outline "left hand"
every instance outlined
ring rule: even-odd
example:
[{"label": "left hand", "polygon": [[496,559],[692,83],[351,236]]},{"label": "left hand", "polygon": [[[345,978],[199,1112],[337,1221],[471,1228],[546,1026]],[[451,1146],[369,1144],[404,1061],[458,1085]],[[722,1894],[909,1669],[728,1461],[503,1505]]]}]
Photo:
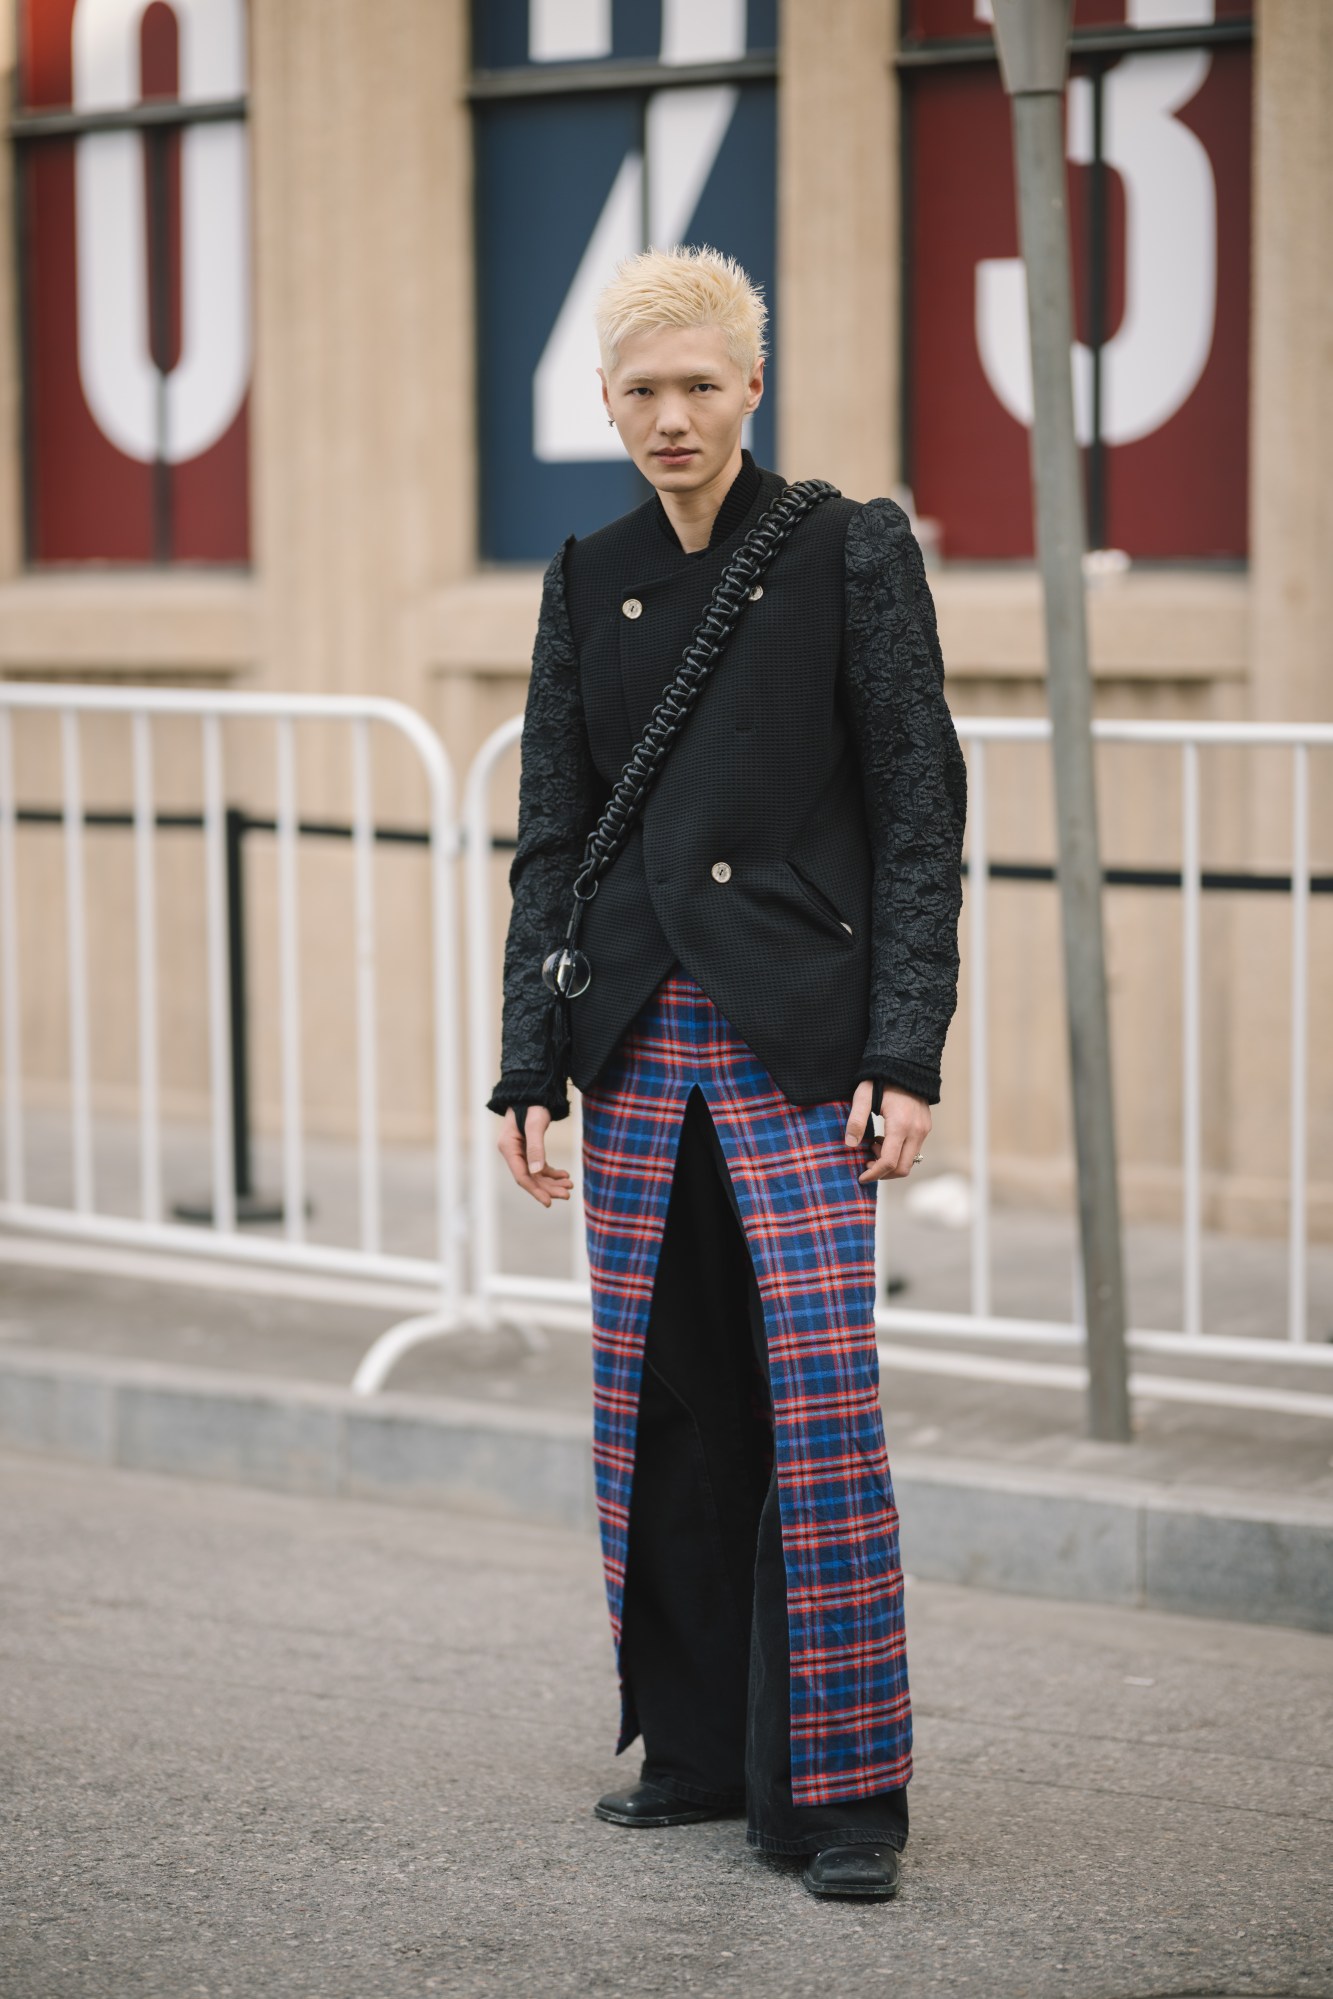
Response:
[{"label": "left hand", "polygon": [[875,1138],[870,1116],[875,1084],[867,1078],[856,1085],[844,1139],[848,1145],[860,1144],[867,1136],[872,1149],[872,1161],[858,1177],[862,1183],[884,1178],[907,1177],[932,1127],[930,1108],[922,1097],[885,1085],[880,1106],[884,1122],[884,1136]]}]

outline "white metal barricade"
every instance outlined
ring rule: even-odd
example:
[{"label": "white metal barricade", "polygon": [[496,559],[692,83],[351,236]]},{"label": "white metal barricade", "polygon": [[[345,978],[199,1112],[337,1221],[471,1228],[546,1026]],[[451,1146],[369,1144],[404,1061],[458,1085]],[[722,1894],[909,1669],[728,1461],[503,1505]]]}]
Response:
[{"label": "white metal barricade", "polygon": [[[537,1278],[507,1269],[501,1251],[502,1166],[486,1101],[499,1067],[491,796],[495,771],[522,734],[517,715],[487,738],[468,773],[461,840],[450,765],[436,734],[409,708],[379,700],[72,686],[0,685],[0,1076],[4,1080],[0,1222],[53,1236],[231,1260],[268,1270],[382,1281],[431,1308],[397,1325],[368,1352],[354,1385],[370,1392],[409,1347],[462,1326],[514,1322],[534,1341],[542,1323],[588,1326],[589,1292],[579,1177],[578,1096],[573,1092],[571,1254],[568,1274]],[[1134,1329],[1134,1350],[1204,1361],[1333,1364],[1333,1347],[1308,1337],[1307,1265],[1311,755],[1333,749],[1333,726],[1098,722],[1099,743],[1155,745],[1179,752],[1182,782],[1181,862],[1183,1305],[1179,1329]],[[1204,1331],[1202,1267],[1201,899],[1200,760],[1209,750],[1233,747],[1291,759],[1289,1189],[1285,1338],[1245,1339]],[[387,1254],[381,1239],[376,1033],[374,821],[369,743],[375,725],[394,730],[412,746],[428,785],[434,1083],[435,1255]],[[339,1247],[306,1240],[306,1147],[302,1116],[295,728],[305,720],[339,723],[348,733],[356,968],[349,1000],[356,1019],[360,1241]],[[225,723],[231,719],[272,723],[276,795],[276,888],[284,1233],[279,1239],[240,1232],[233,1200],[225,869]],[[159,1073],[153,719],[166,714],[198,721],[202,761],[212,1227],[181,1225],[164,1217]],[[880,1304],[880,1334],[942,1335],[981,1344],[980,1354],[925,1344],[882,1346],[883,1356],[901,1366],[1073,1387],[1078,1368],[994,1353],[996,1343],[1076,1348],[1084,1335],[1075,1320],[1006,1318],[993,1310],[989,1103],[989,756],[996,745],[1046,741],[1047,722],[964,717],[956,723],[970,766],[968,881],[961,955],[970,1013],[971,1306],[954,1313]],[[98,1211],[94,1166],[81,716],[121,713],[131,724],[139,1131],[139,1211],[133,1218]],[[58,1209],[26,1195],[15,793],[11,716],[41,709],[59,717],[66,918],[72,1205]],[[1201,1375],[1177,1381],[1152,1373],[1154,1396],[1333,1415],[1333,1398]],[[463,1276],[459,1092],[460,1032],[454,867],[465,847],[468,1022],[465,1093],[470,1115],[470,1276]]]},{"label": "white metal barricade", "polygon": [[[543,1344],[542,1323],[588,1326],[590,1302],[579,1190],[578,1098],[573,1092],[574,1180],[573,1272],[570,1278],[533,1278],[503,1271],[500,1254],[499,1193],[504,1166],[495,1148],[500,1126],[486,1104],[498,1072],[498,998],[491,970],[496,943],[492,922],[491,872],[494,837],[491,810],[491,786],[497,763],[520,741],[522,715],[501,724],[483,743],[471,765],[464,791],[463,836],[466,891],[465,947],[467,962],[468,1018],[467,1094],[471,1147],[469,1185],[470,1287],[465,1321],[488,1329],[507,1322],[534,1348]],[[352,1385],[363,1394],[381,1389],[393,1365],[407,1352],[461,1323],[456,1315],[443,1324],[431,1313],[407,1320],[384,1335],[367,1351]]]},{"label": "white metal barricade", "polygon": [[586,1323],[590,1299],[581,1197],[580,1103],[577,1091],[571,1089],[572,1245],[569,1277],[535,1278],[505,1271],[500,1254],[499,1191],[506,1170],[496,1150],[497,1120],[485,1107],[499,1069],[498,1008],[492,969],[495,958],[490,863],[492,848],[491,786],[498,762],[519,743],[523,718],[515,717],[495,730],[481,747],[468,774],[464,801],[469,1015],[469,1093],[472,1141],[471,1177],[473,1238],[472,1285],[480,1298],[505,1311],[505,1316],[519,1323],[531,1323],[535,1308],[549,1321]]},{"label": "white metal barricade", "polygon": [[[457,833],[452,768],[437,735],[408,707],[388,700],[63,685],[0,684],[0,1066],[4,1085],[1,1223],[54,1236],[352,1279],[374,1279],[433,1304],[432,1324],[441,1331],[461,1322],[467,1303],[461,1260],[461,1177],[458,1132],[461,1044],[455,947]],[[296,728],[307,721],[338,725],[348,736],[353,876],[359,1242],[340,1246],[307,1240],[306,1140],[302,1111]],[[434,1255],[414,1256],[386,1252],[381,1237],[376,904],[371,748],[375,728],[394,731],[413,751],[427,787],[433,1066]],[[283,1234],[265,1237],[239,1231],[234,1194],[225,854],[225,725],[241,721],[271,724],[274,762]],[[204,1227],[169,1220],[163,1205],[153,722],[167,716],[197,719],[201,748],[212,1223]],[[99,1211],[94,1181],[90,1013],[81,719],[93,715],[125,715],[131,725],[137,996],[139,1214],[128,1216]],[[12,717],[20,711],[50,711],[60,720],[73,1205],[42,1205],[27,1198],[19,956],[17,820]]]},{"label": "white metal barricade", "polygon": [[[1333,748],[1333,727],[1098,721],[1097,742],[1176,746],[1183,770],[1183,849],[1182,858],[1184,1323],[1180,1330],[1132,1329],[1129,1338],[1134,1351],[1226,1361],[1333,1363],[1333,1347],[1306,1338],[1306,1091],[1308,1078],[1309,760],[1312,751]],[[1202,1321],[1202,1184],[1200,1028],[1201,894],[1199,756],[1214,745],[1288,754],[1292,760],[1291,1008],[1289,1105],[1291,1206],[1285,1339],[1249,1339],[1204,1333]],[[969,759],[968,877],[961,958],[970,1001],[971,1300],[968,1312],[927,1311],[880,1303],[875,1316],[881,1334],[933,1334],[988,1343],[1078,1347],[1085,1336],[1077,1321],[1006,1318],[993,1311],[990,1172],[988,955],[989,882],[988,747],[1000,743],[1039,743],[1050,738],[1048,721],[966,717],[955,722]],[[543,1279],[507,1272],[500,1255],[498,1191],[504,1168],[495,1151],[495,1121],[484,1108],[497,1068],[492,917],[490,782],[496,762],[519,740],[521,716],[496,729],[477,757],[467,783],[467,909],[470,1013],[469,1084],[473,1137],[474,1284],[482,1298],[524,1308],[530,1321],[587,1323],[587,1276]],[[1078,1386],[1084,1371],[1074,1365],[899,1345],[881,1345],[883,1358],[900,1366],[1065,1387]],[[1333,1417],[1333,1396],[1197,1377],[1178,1379],[1156,1372],[1133,1385],[1166,1398]],[[576,1172],[574,1228],[577,1255],[583,1236]],[[886,1231],[880,1228],[881,1278],[886,1272]]]},{"label": "white metal barricade", "polygon": [[[1307,1102],[1309,1057],[1310,754],[1333,749],[1333,725],[1302,725],[1098,721],[1093,725],[1097,743],[1174,747],[1180,751],[1182,778],[1182,1020],[1183,1325],[1179,1331],[1135,1329],[1130,1342],[1140,1350],[1221,1359],[1333,1363],[1333,1348],[1308,1339],[1306,1280],[1307,1232]],[[1292,762],[1291,875],[1288,1287],[1285,1340],[1208,1336],[1202,1324],[1201,855],[1199,764],[1201,750],[1230,747],[1288,754]],[[1081,1344],[1084,1330],[1075,1322],[1032,1321],[996,1316],[992,1308],[989,1094],[988,915],[989,906],[988,749],[991,745],[1045,742],[1051,733],[1046,720],[966,717],[955,722],[969,762],[968,871],[962,958],[970,1009],[971,1298],[969,1312],[956,1314],[887,1307],[878,1314],[884,1329],[1057,1344]]]}]

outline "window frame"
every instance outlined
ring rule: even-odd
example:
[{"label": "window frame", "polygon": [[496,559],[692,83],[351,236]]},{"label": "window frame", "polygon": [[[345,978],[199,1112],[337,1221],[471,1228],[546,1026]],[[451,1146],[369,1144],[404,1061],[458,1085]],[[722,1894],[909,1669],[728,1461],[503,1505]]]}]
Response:
[{"label": "window frame", "polygon": [[[1090,165],[1089,235],[1087,281],[1093,436],[1084,453],[1084,500],[1088,549],[1104,547],[1106,512],[1106,446],[1101,433],[1102,351],[1105,341],[1106,298],[1107,170],[1102,154],[1104,77],[1117,60],[1127,54],[1255,44],[1254,12],[1210,22],[1146,28],[1123,25],[1072,29],[1069,40],[1069,68],[1081,60],[1093,87],[1093,159]],[[899,242],[899,426],[902,478],[909,489],[915,489],[915,427],[913,419],[915,221],[911,75],[960,66],[999,68],[998,49],[993,35],[930,38],[909,33],[910,0],[898,0],[899,31],[894,61],[898,87]],[[1174,558],[1169,566],[1191,566],[1204,558]],[[1208,561],[1208,567],[1246,566]],[[1006,564],[1011,558],[988,558]]]},{"label": "window frame", "polygon": [[[482,195],[477,163],[480,140],[479,106],[528,100],[569,99],[607,94],[633,101],[641,133],[650,97],[664,90],[728,84],[735,85],[773,84],[776,93],[780,82],[780,50],[776,46],[724,60],[687,63],[664,63],[658,58],[624,58],[602,57],[488,67],[469,67],[464,95],[470,114],[470,144],[473,175],[472,204],[474,259],[479,253],[478,211]],[[482,454],[479,448],[473,495],[478,567],[489,571],[531,567],[531,559],[498,556],[484,547],[484,507]],[[474,355],[481,338],[480,313],[473,320]],[[469,5],[469,43],[472,48],[472,9]]]},{"label": "window frame", "polygon": [[[15,69],[15,99],[8,122],[13,176],[12,206],[16,284],[21,479],[22,559],[24,569],[37,573],[102,565],[97,557],[43,561],[36,556],[34,443],[31,406],[30,247],[27,163],[36,147],[101,132],[138,131],[146,135],[146,178],[149,189],[148,224],[151,239],[149,324],[161,330],[167,312],[165,239],[166,221],[166,148],[160,138],[199,123],[248,122],[249,95],[186,101],[161,97],[107,111],[84,111],[71,107],[26,108],[18,99],[24,70],[24,0],[16,0],[19,54]],[[192,566],[173,554],[172,467],[159,451],[152,465],[152,555],[144,562],[116,562],[116,571],[143,573]],[[250,572],[252,559],[207,564],[209,570]]]}]

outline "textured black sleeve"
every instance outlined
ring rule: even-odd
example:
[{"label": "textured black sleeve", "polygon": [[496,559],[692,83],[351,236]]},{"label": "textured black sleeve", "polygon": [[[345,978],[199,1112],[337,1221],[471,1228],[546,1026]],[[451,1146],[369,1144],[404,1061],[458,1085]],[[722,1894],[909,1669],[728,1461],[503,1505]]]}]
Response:
[{"label": "textured black sleeve", "polygon": [[943,692],[944,673],[934,610],[920,549],[903,510],[886,497],[865,502],[848,527],[845,549],[845,632],[841,674],[860,758],[873,860],[870,1033],[856,1080],[871,1078],[938,1102],[944,1040],[956,1006],[962,846],[966,806],[966,767]]},{"label": "textured black sleeve", "polygon": [[572,882],[607,790],[592,762],[566,600],[564,558],[571,535],[546,567],[522,731],[517,840],[509,875],[513,899],[504,955],[501,1075],[487,1106],[501,1117],[510,1105],[543,1104],[555,1120],[569,1115],[566,1073],[554,1074],[548,1034],[553,997],[541,979],[541,961],[564,937],[572,902]]}]

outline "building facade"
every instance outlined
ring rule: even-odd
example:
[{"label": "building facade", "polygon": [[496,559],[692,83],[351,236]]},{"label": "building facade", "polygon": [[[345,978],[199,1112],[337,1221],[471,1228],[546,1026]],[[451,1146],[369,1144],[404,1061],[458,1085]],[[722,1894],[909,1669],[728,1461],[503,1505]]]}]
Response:
[{"label": "building facade", "polygon": [[[386,694],[426,714],[461,772],[488,731],[521,708],[542,566],[560,541],[636,504],[646,491],[601,415],[590,305],[617,257],[651,243],[710,241],[736,254],[765,286],[773,320],[767,392],[748,439],[761,463],[910,503],[926,544],[955,712],[1026,715],[1044,709],[1041,607],[1031,548],[1025,353],[1008,126],[985,0],[306,0],[20,0],[6,12],[11,110],[0,278],[0,674]],[[1105,715],[1325,721],[1333,714],[1333,136],[1333,11],[1317,0],[1078,0],[1067,119],[1077,343],[1073,372],[1092,545],[1113,551],[1089,589],[1098,710]],[[1204,1053],[1209,1219],[1225,1226],[1280,1227],[1286,1183],[1284,898],[1209,898]],[[1070,1175],[1056,901],[1049,884],[997,882],[991,916],[992,1108],[997,1188],[1019,1198],[1064,1199]],[[1179,907],[1174,895],[1126,888],[1107,899],[1121,1134],[1129,1211],[1170,1215],[1179,1199]],[[312,856],[302,949],[309,964],[306,1079],[310,1123],[336,1134],[354,1115],[337,973],[346,956],[345,882],[335,857]],[[59,855],[50,835],[23,827],[24,1057],[38,1099],[64,1089]],[[383,1051],[385,1135],[420,1134],[428,1044],[418,879],[386,880],[382,976],[404,999]],[[174,1109],[196,1114],[208,1076],[198,995],[197,854],[163,844],[164,1069]],[[134,1100],[134,982],[119,973],[132,882],[111,838],[91,857],[97,1101],[112,1115]],[[1290,867],[1287,767],[1239,753],[1204,781],[1205,863],[1235,870]],[[1105,857],[1127,868],[1180,865],[1178,767],[1152,752],[1106,751],[1101,768]],[[1054,839],[1045,753],[1018,749],[991,769],[991,857],[1049,863]],[[269,859],[255,854],[250,904],[256,1119],[273,1115]],[[1310,1132],[1313,1224],[1333,1233],[1333,1054],[1316,1045]],[[935,1156],[962,1158],[968,1106],[966,995],[950,1054]],[[301,768],[303,804],[345,818],[348,782],[337,752],[314,745]],[[88,734],[89,798],[124,803],[125,747],[112,729]],[[36,723],[17,737],[23,802],[54,794],[58,748]],[[197,801],[197,749],[181,730],[158,760],[163,797]],[[230,760],[238,802],[260,812],[271,790],[259,741]],[[385,816],[420,813],[408,778],[376,771]],[[1314,994],[1333,970],[1327,921],[1313,922]],[[1328,867],[1333,813],[1317,790],[1312,851]]]}]

